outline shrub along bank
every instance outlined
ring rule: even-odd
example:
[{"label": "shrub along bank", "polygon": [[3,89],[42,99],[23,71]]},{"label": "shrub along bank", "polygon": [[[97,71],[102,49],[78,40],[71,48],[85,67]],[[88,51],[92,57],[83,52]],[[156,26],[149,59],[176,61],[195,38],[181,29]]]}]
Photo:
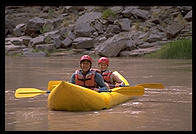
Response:
[{"label": "shrub along bank", "polygon": [[171,42],[166,44],[161,47],[161,49],[153,53],[145,55],[144,57],[153,58],[170,59],[192,59],[192,40],[191,38],[189,39],[183,39]]}]

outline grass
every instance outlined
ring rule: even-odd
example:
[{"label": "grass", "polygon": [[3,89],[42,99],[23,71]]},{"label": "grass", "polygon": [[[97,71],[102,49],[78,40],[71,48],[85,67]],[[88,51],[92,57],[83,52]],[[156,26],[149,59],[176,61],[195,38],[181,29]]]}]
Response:
[{"label": "grass", "polygon": [[40,30],[40,34],[41,32],[42,34],[53,30],[54,28],[53,24],[49,23],[47,24],[45,23]]},{"label": "grass", "polygon": [[115,17],[117,16],[116,12],[111,10],[112,9],[107,9],[102,12],[102,16],[105,20],[106,19],[110,16]]},{"label": "grass", "polygon": [[192,39],[181,39],[183,40],[179,40],[172,42],[168,43],[164,45],[163,45],[161,49],[155,52],[150,54],[146,54],[144,57],[150,58],[154,58],[169,59],[192,59]]}]

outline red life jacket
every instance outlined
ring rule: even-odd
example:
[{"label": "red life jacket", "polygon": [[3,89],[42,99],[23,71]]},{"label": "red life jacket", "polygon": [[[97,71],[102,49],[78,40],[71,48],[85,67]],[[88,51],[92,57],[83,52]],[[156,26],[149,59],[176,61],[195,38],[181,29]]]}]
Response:
[{"label": "red life jacket", "polygon": [[108,70],[107,70],[103,72],[101,72],[101,74],[105,82],[107,82],[109,84],[113,84],[113,80],[112,82],[111,79],[112,71]]},{"label": "red life jacket", "polygon": [[101,74],[105,82],[110,83],[108,84],[113,84],[113,81],[111,81],[111,77],[110,79],[112,72],[113,71],[107,70],[103,72],[102,72],[98,69],[93,69],[92,67],[91,71],[95,71],[100,74]]},{"label": "red life jacket", "polygon": [[85,87],[90,88],[91,89],[99,87],[98,86],[96,82],[95,81],[95,71],[90,71],[85,75],[84,75],[79,71],[81,70],[76,70],[75,73],[75,84]]},{"label": "red life jacket", "polygon": [[104,80],[104,82],[108,83],[109,85],[110,90],[111,89],[115,87],[115,83],[112,79],[111,81],[111,76],[113,72],[109,70],[107,70],[103,72],[102,72],[98,69],[92,69],[90,70],[95,71],[100,74],[101,74]]}]

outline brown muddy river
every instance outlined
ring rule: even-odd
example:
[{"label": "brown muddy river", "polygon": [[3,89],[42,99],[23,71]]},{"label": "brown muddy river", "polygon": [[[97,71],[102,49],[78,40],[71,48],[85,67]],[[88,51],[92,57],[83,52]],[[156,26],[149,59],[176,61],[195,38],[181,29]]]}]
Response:
[{"label": "brown muddy river", "polygon": [[[133,85],[144,83],[162,83],[166,87],[163,89],[154,89],[146,88],[144,96],[139,96],[111,108],[99,111],[78,112],[58,111],[52,111],[47,108],[47,100],[48,94],[45,94],[30,98],[24,98],[18,99],[14,97],[15,89],[23,87],[28,87],[37,88],[43,90],[47,90],[48,81],[53,80],[64,80],[69,81],[72,74],[79,66],[79,60],[80,56],[64,57],[16,57],[6,56],[5,59],[5,131],[87,131],[110,131],[154,131],[158,130],[163,131],[187,131],[192,130],[192,60],[170,60],[156,59],[134,58],[110,58],[110,64],[109,68],[113,71],[117,70],[119,72]],[[93,67],[97,67],[97,63],[98,58],[94,58]]]}]

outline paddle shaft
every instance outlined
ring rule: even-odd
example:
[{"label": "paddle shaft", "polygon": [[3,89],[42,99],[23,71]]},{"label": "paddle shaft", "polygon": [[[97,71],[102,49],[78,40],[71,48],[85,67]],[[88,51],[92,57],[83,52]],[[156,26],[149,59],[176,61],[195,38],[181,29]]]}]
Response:
[{"label": "paddle shaft", "polygon": [[[33,88],[20,88],[16,90],[15,95],[16,98],[21,98],[32,97],[43,94],[48,93],[50,93],[50,91],[45,91]],[[139,84],[135,86],[140,86],[144,88],[164,88],[164,86],[160,83],[145,83],[143,84]],[[136,90],[134,93],[133,89],[132,91],[124,90],[125,91],[121,90],[113,90],[115,91],[109,90],[105,90],[107,91],[100,91],[103,92],[116,92],[126,94],[126,93],[129,94],[135,94],[135,92],[137,92]],[[125,87],[132,87],[127,85],[126,85]],[[139,95],[143,94],[141,93],[143,92],[139,93]]]},{"label": "paddle shaft", "polygon": [[[109,90],[101,91],[99,92],[115,92],[120,93],[125,95],[140,96],[144,94],[144,88],[140,86],[136,87],[124,87],[120,88],[120,87],[113,90]],[[33,88],[35,89],[29,88],[30,89],[26,88],[19,88],[19,89],[16,90],[15,95],[16,98],[21,98],[34,97],[42,94],[49,93],[51,92],[49,91],[44,91],[39,89]],[[26,89],[26,93],[25,90],[25,89]]]},{"label": "paddle shaft", "polygon": [[21,92],[18,94],[36,94],[40,93],[41,94],[46,93],[50,93],[50,91],[41,92],[37,91],[39,92]]},{"label": "paddle shaft", "polygon": [[[145,83],[143,84],[138,84],[134,86],[141,86],[145,88],[154,88],[161,89],[165,87],[160,83]],[[121,87],[131,87],[133,86],[125,85],[123,86],[118,86]],[[113,85],[111,85],[109,86],[114,88],[117,86]]]}]

